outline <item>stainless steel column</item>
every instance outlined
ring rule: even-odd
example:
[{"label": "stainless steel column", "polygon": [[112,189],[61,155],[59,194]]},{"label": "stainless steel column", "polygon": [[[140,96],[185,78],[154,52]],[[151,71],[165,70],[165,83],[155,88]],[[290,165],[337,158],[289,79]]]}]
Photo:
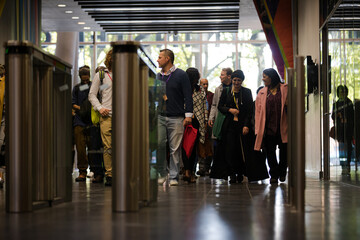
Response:
[{"label": "stainless steel column", "polygon": [[139,152],[140,122],[144,120],[140,118],[140,102],[139,59],[137,54],[137,50],[139,46],[138,42],[127,41],[129,42],[113,42],[113,63],[112,67],[113,77],[113,96],[112,114],[112,155],[113,175],[112,198],[112,210],[118,212],[137,211],[139,208],[139,188],[139,160],[140,156]]},{"label": "stainless steel column", "polygon": [[[298,211],[304,212],[305,195],[304,197],[305,185],[305,78],[304,57],[295,57],[295,78],[289,80],[289,107],[288,111],[289,121],[288,157],[290,165],[290,170],[289,174],[290,178],[289,191],[291,205]],[[287,72],[292,76],[293,72],[291,70]]]},{"label": "stainless steel column", "polygon": [[34,116],[33,86],[32,75],[33,75],[32,68],[33,63],[31,55],[31,49],[27,44],[13,41],[10,41],[5,44],[6,50],[5,58],[6,64],[6,91],[5,95],[6,111],[6,166],[7,164],[6,172],[7,176],[6,187],[6,210],[9,212],[23,212],[32,210],[32,175],[33,153],[32,149],[34,128],[33,122]]},{"label": "stainless steel column", "polygon": [[140,127],[139,148],[140,152],[139,179],[139,200],[145,203],[150,203],[150,170],[149,163],[150,165],[149,156],[149,104],[148,83],[149,69],[145,63],[141,63],[140,68],[140,114]]}]

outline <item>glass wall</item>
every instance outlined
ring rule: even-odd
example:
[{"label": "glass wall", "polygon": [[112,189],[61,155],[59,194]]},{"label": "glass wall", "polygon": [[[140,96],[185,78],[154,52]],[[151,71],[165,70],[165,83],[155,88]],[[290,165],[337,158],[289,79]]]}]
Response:
[{"label": "glass wall", "polygon": [[[209,90],[214,91],[216,87],[220,84],[220,73],[222,68],[229,67],[233,69],[242,69],[245,74],[245,78],[244,85],[249,88],[255,93],[258,86],[262,85],[261,77],[263,68],[274,67],[271,52],[264,35],[262,31],[258,30],[241,30],[237,33],[190,33],[168,34],[133,34],[131,35],[119,33],[91,32],[83,32],[79,33],[79,67],[85,64],[91,66],[91,75],[93,76],[95,68],[100,65],[104,65],[104,60],[106,52],[110,49],[110,42],[115,41],[133,40],[140,41],[144,50],[156,65],[159,51],[164,48],[168,48],[173,50],[175,54],[175,60],[174,64],[185,71],[189,67],[194,67],[199,69],[202,78],[207,78],[209,81]],[[47,32],[42,34],[42,46],[44,50],[54,54],[56,47],[56,32]]]},{"label": "glass wall", "polygon": [[329,96],[330,128],[330,155],[331,177],[336,180],[348,181],[357,176],[353,173],[357,171],[357,166],[360,153],[360,134],[359,130],[360,110],[360,78],[359,74],[360,60],[360,39],[359,31],[333,31],[329,33],[329,54],[331,57],[331,92]]},{"label": "glass wall", "polygon": [[[220,85],[220,75],[222,68],[230,67],[234,70],[241,69],[245,72],[245,78],[244,85],[252,90],[255,99],[255,93],[259,85],[262,85],[262,72],[264,68],[270,67],[274,66],[270,49],[266,41],[262,31],[243,30],[238,33],[210,33],[148,34],[136,34],[128,35],[120,33],[90,32],[83,32],[79,33],[79,41],[78,66],[88,65],[91,69],[91,76],[94,76],[96,66],[104,66],[104,62],[106,54],[111,47],[110,43],[114,41],[134,40],[141,42],[141,47],[157,68],[157,60],[160,50],[166,48],[173,50],[175,57],[174,65],[179,68],[185,70],[190,67],[194,67],[200,70],[201,78],[207,78],[209,82],[209,90],[214,91],[217,86]],[[149,124],[150,130],[149,135],[151,162],[154,165],[161,154],[161,150],[157,144],[158,135],[157,126],[157,115],[161,109],[161,99],[157,98],[162,95],[157,92],[163,90],[160,85],[151,77],[149,80]],[[43,33],[43,38],[42,46],[44,50],[55,53],[56,45],[56,33]]]}]

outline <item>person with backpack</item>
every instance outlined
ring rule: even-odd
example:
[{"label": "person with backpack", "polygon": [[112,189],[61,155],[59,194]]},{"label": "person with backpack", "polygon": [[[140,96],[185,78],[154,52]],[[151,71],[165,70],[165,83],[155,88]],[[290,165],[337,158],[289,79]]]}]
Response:
[{"label": "person with backpack", "polygon": [[100,71],[94,76],[92,85],[90,89],[89,96],[89,100],[94,110],[100,112],[100,128],[101,136],[104,148],[103,156],[104,162],[106,182],[105,183],[106,186],[112,186],[112,125],[112,49],[106,55],[104,63],[106,67],[105,71]]},{"label": "person with backpack", "polygon": [[88,129],[92,126],[91,117],[91,105],[88,99],[89,90],[91,85],[90,78],[90,68],[86,65],[79,68],[79,75],[81,82],[74,86],[72,93],[72,106],[75,113],[73,121],[73,127],[75,144],[77,152],[77,167],[79,170],[79,176],[74,180],[77,182],[82,182],[86,181],[87,172],[88,164],[88,158],[86,148],[90,146],[90,138],[88,134]]}]

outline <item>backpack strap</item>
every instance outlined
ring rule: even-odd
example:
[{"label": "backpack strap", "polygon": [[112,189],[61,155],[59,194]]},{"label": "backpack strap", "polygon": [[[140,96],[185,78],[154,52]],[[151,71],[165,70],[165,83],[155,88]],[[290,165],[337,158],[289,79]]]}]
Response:
[{"label": "backpack strap", "polygon": [[99,72],[99,77],[101,85],[103,84],[103,80],[105,77],[105,71],[101,70]]},{"label": "backpack strap", "polygon": [[[103,80],[105,77],[105,72],[104,70],[100,70],[99,72],[100,86],[103,85]],[[102,102],[102,98],[101,91],[99,91],[98,94],[98,96],[97,96],[99,100],[100,104]]]}]

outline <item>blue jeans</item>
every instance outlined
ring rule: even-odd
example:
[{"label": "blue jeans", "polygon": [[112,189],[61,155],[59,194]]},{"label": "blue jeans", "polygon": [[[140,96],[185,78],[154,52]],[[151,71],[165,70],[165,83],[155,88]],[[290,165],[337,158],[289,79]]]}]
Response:
[{"label": "blue jeans", "polygon": [[170,179],[179,179],[179,174],[180,164],[182,160],[181,156],[182,152],[182,142],[184,130],[183,123],[184,117],[167,117],[159,115],[158,118],[158,140],[157,169],[162,177],[166,176],[166,168],[167,164],[166,155],[166,142],[169,141],[170,156],[169,169],[170,175]]}]

